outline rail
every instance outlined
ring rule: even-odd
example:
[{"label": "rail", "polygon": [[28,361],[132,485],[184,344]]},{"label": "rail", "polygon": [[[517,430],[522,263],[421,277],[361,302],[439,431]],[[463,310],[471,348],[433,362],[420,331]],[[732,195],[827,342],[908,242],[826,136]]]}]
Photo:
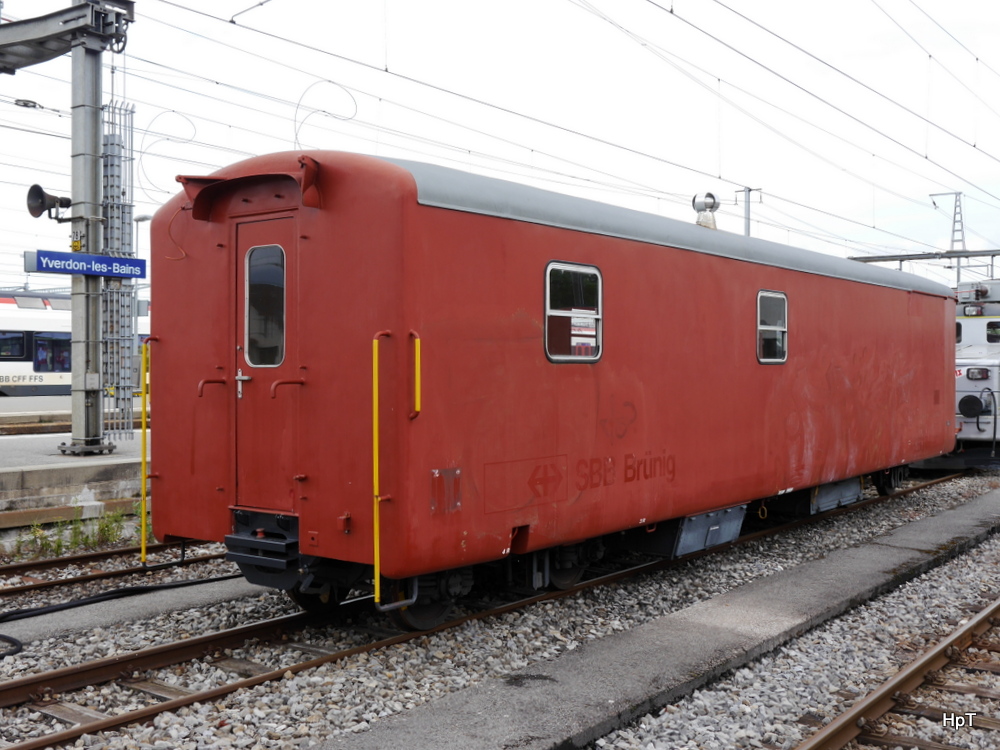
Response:
[{"label": "rail", "polygon": [[[184,549],[184,542],[176,542],[168,544],[152,544],[153,548],[160,550],[180,545],[182,557],[152,566],[144,562],[140,565],[88,573],[67,578],[60,578],[41,580],[34,575],[30,577],[31,583],[0,586],[0,597],[6,597],[18,594],[54,588],[63,588],[82,583],[139,575],[147,575],[153,571],[173,567],[178,567],[224,559],[224,553],[212,553],[194,556],[186,556]],[[31,563],[0,567],[0,575],[8,575],[8,568],[19,568],[32,570]],[[64,566],[69,566],[70,561],[68,558]]]},{"label": "rail", "polygon": [[[410,579],[409,592],[404,598],[382,605],[381,579],[380,522],[380,505],[382,501],[391,499],[390,495],[382,495],[380,484],[380,442],[379,419],[380,414],[379,395],[379,342],[381,338],[387,338],[392,335],[388,329],[375,334],[372,343],[372,381],[373,395],[372,399],[373,471],[373,548],[374,580],[374,603],[377,609],[384,612],[409,606],[415,603],[418,597],[418,580],[414,578]],[[416,340],[417,389],[416,394],[417,413],[419,413],[419,336],[411,331]],[[410,414],[412,420],[417,414]]]},{"label": "rail", "polygon": [[[399,634],[380,640],[334,652],[281,638],[296,632],[297,627],[318,624],[314,616],[302,613],[210,634],[43,673],[23,677],[0,684],[0,707],[11,707],[42,696],[58,697],[64,692],[117,680],[121,684],[129,684],[131,675],[176,664],[185,659],[205,660],[205,655],[228,648],[239,648],[248,639],[282,643],[306,653],[321,656],[212,688],[203,693],[194,693],[129,712],[94,720],[42,737],[33,737],[14,746],[24,750],[40,749],[70,742],[82,736],[151,720],[157,714],[198,703],[211,703],[226,694],[265,683],[278,681],[311,668],[457,627],[465,623],[497,616],[531,605],[577,595],[582,591],[686,564],[695,559],[771,534],[783,533],[802,524],[797,521],[743,537],[736,541],[671,560],[658,560],[611,572],[576,584],[564,590],[550,591],[467,614],[423,631]],[[859,503],[804,519],[806,523],[813,523],[857,509],[867,503]],[[340,605],[345,609],[345,621],[352,619],[346,612],[357,613],[353,605],[363,605],[364,598]],[[892,496],[873,497],[872,502],[882,502],[920,488],[915,487]],[[976,628],[994,611],[981,614],[966,630]],[[935,484],[959,475],[953,475],[923,485]]]},{"label": "rail", "polygon": [[[896,709],[902,698],[926,682],[929,674],[942,669],[950,663],[956,650],[963,650],[975,644],[975,640],[991,628],[1000,614],[1000,598],[960,628],[909,664],[865,698],[859,701],[812,736],[797,746],[795,750],[838,750],[857,738],[862,742],[873,739],[865,731],[881,716]],[[911,746],[910,742],[898,737],[888,742],[891,746]]]},{"label": "rail", "polygon": [[388,338],[392,333],[388,330],[383,330],[374,335],[372,345],[372,380],[373,390],[372,394],[373,476],[373,531],[374,545],[373,549],[374,557],[374,600],[376,604],[381,604],[381,572],[380,549],[380,504],[382,500],[390,498],[381,496],[380,479],[380,444],[379,421],[380,412],[379,399],[379,343],[381,338]]},{"label": "rail", "polygon": [[421,413],[422,401],[422,376],[421,353],[421,339],[418,333],[411,329],[409,335],[413,339],[414,347],[414,407],[408,416],[411,420],[416,418]]},{"label": "rail", "polygon": [[148,378],[150,366],[150,343],[157,339],[148,336],[143,342],[141,347],[140,370],[140,406],[141,420],[140,433],[141,437],[140,478],[140,561],[144,566],[147,559],[148,520],[148,456],[148,417],[149,397]]}]

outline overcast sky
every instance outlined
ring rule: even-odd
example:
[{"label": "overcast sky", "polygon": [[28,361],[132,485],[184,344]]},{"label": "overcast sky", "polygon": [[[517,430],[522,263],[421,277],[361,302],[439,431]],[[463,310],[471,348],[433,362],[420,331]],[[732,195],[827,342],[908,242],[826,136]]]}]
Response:
[{"label": "overcast sky", "polygon": [[[691,196],[710,190],[726,203],[716,216],[720,231],[744,232],[743,186],[751,188],[752,235],[842,256],[947,250],[951,246],[954,199],[929,194],[962,192],[967,249],[1000,248],[1000,4],[993,0],[553,0],[265,0],[138,0],[125,54],[105,53],[104,96],[135,105],[135,214],[151,214],[178,189],[176,174],[203,174],[255,154],[300,148],[345,150],[435,162],[692,221]],[[62,285],[60,277],[22,274],[24,250],[68,250],[68,227],[25,212],[26,189],[37,181],[51,194],[70,194],[70,68],[68,56],[0,78],[0,287],[29,283],[34,288]],[[3,21],[19,20],[68,7],[72,0],[3,0]],[[955,274],[940,263],[907,267],[950,284]],[[140,252],[148,251],[148,223],[140,233]],[[36,102],[37,109],[15,105],[19,98]]]}]

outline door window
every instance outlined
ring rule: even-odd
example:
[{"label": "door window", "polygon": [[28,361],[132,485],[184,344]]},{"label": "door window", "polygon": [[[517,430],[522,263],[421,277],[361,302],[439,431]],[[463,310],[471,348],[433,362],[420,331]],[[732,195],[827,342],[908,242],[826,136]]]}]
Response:
[{"label": "door window", "polygon": [[267,245],[251,248],[246,257],[246,333],[245,350],[247,363],[254,366],[279,366],[285,357],[285,253],[279,245]]}]

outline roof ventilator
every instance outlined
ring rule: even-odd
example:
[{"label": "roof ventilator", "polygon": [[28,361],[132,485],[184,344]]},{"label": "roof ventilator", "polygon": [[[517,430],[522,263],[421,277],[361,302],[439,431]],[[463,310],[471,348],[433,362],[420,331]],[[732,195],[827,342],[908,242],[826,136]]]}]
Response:
[{"label": "roof ventilator", "polygon": [[696,194],[692,200],[692,205],[695,211],[698,212],[696,223],[701,226],[712,229],[717,229],[714,213],[718,208],[720,204],[717,198],[711,193]]}]

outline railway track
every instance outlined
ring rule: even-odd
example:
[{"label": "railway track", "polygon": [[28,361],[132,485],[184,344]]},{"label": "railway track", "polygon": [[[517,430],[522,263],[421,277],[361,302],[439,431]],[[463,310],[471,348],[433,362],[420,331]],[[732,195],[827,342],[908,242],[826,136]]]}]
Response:
[{"label": "railway track", "polygon": [[[144,575],[152,571],[222,559],[225,553],[219,552],[188,556],[186,547],[178,543],[147,545],[147,552],[157,558],[157,563],[139,563],[140,547],[128,547],[115,550],[86,552],[62,557],[0,565],[0,597],[29,593],[43,589],[135,575]],[[171,550],[180,550],[180,557],[171,560],[165,559],[162,554]],[[72,570],[82,568],[88,572],[63,575],[59,571]],[[132,558],[132,564],[122,565],[122,560]],[[114,564],[102,568],[100,564],[110,561]],[[53,572],[48,576],[43,576],[47,572]]]},{"label": "railway track", "polygon": [[[325,662],[316,658],[303,663],[284,666],[277,672],[247,660],[237,660],[221,656],[224,649],[243,646],[248,640],[257,639],[269,643],[307,623],[310,617],[303,613],[110,658],[7,682],[0,685],[0,708],[22,705],[30,710],[74,725],[66,730],[23,741],[13,746],[19,748],[41,748],[71,741],[85,734],[119,728],[200,701],[213,699],[234,691],[279,678],[287,671],[299,671]],[[254,676],[229,682],[215,689],[198,691],[137,675],[154,670],[200,659],[210,659],[222,669],[233,673],[256,672]],[[105,685],[113,682],[118,686],[155,699],[154,704],[125,711],[114,716],[72,701],[65,693],[93,685]],[[349,654],[340,652],[329,656],[342,659]]]},{"label": "railway track", "polygon": [[[993,733],[996,745],[1000,745],[1000,717],[990,716],[988,707],[1000,699],[1000,691],[988,676],[1000,674],[1000,599],[997,599],[950,635],[915,659],[886,682],[799,746],[796,750],[839,750],[850,746],[919,748],[923,750],[959,750],[967,746],[960,736],[967,730],[979,730]],[[940,729],[941,740],[925,739],[927,731],[915,727],[919,719],[928,720]],[[970,707],[969,697],[980,700],[981,708]],[[958,705],[953,699],[957,694],[968,697]],[[958,744],[947,744],[948,734],[954,735]]]},{"label": "railway track", "polygon": [[[15,706],[73,726],[37,737],[25,738],[14,748],[37,748],[67,743],[85,734],[116,729],[137,722],[145,722],[158,714],[217,699],[229,693],[243,690],[359,654],[379,650],[436,632],[461,626],[471,620],[493,617],[545,601],[573,595],[581,591],[686,562],[707,553],[703,552],[677,560],[660,560],[592,578],[564,591],[555,591],[482,609],[424,632],[408,633],[355,628],[352,634],[338,633],[334,640],[348,644],[330,646],[331,635],[306,636],[307,628],[320,622],[315,615],[297,614],[27,677],[0,684],[0,707],[12,710]],[[111,692],[125,696],[124,704],[110,709],[88,707],[86,691],[77,697],[70,692],[102,684],[101,695]],[[214,671],[211,688],[198,690],[184,687],[184,682],[204,682],[204,677],[186,679],[179,664],[200,664]],[[798,521],[746,536],[732,544],[744,543],[800,525]],[[359,613],[364,602],[358,601],[345,609],[345,617]],[[805,520],[817,520],[844,512],[840,510]],[[262,646],[267,654],[255,657],[254,650]],[[915,491],[926,484],[905,489],[903,493]],[[169,670],[169,680],[161,678],[162,670]]]},{"label": "railway track", "polygon": [[[461,616],[426,631],[392,633],[361,644],[335,649],[291,638],[320,620],[316,615],[301,613],[74,666],[0,683],[0,708],[20,707],[74,725],[64,730],[25,740],[11,746],[20,750],[49,747],[73,741],[86,734],[119,728],[194,704],[213,701],[227,694],[286,678],[296,673],[420,638],[476,620],[502,615],[534,604],[576,594],[582,590],[617,581],[662,567],[663,563],[643,565],[595,578],[564,590],[548,592]],[[75,702],[66,692],[111,683],[124,690],[154,699],[153,703],[109,714]],[[187,662],[206,662],[221,672],[242,677],[204,690],[190,690],[149,675],[150,671],[174,668]],[[250,640],[287,653],[307,656],[289,663],[270,654],[269,663],[227,653],[234,649],[251,651]],[[345,605],[344,618],[368,609],[365,599]],[[356,630],[353,639],[370,637],[372,631]]]}]

